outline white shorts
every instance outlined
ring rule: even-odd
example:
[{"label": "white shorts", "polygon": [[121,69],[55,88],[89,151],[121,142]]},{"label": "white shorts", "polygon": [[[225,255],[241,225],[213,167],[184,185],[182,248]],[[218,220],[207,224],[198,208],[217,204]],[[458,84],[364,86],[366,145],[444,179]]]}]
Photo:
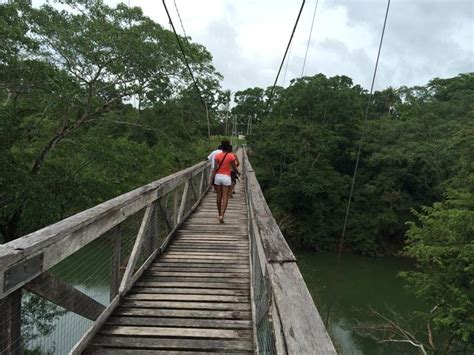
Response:
[{"label": "white shorts", "polygon": [[215,175],[214,184],[216,185],[231,186],[231,177],[227,175],[221,174],[217,174]]}]

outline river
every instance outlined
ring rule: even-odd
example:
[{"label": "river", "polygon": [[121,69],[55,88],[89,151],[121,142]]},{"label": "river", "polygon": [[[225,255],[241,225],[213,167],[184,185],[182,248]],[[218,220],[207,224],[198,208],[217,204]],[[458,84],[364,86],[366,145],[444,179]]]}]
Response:
[{"label": "river", "polygon": [[[374,325],[378,318],[371,310],[372,309],[393,319],[393,310],[399,315],[401,319],[410,319],[420,311],[426,311],[427,307],[410,293],[404,286],[404,282],[396,275],[401,271],[408,270],[413,266],[409,260],[391,257],[377,258],[370,258],[348,254],[342,255],[338,274],[334,283],[335,276],[336,254],[330,253],[304,252],[297,254],[298,264],[315,303],[324,321],[326,321],[329,304],[333,302],[331,309],[328,329],[339,354],[419,354],[415,348],[407,344],[379,343],[369,337],[358,334],[357,327],[362,323]],[[407,327],[418,328],[423,326],[414,318],[407,323]]]}]

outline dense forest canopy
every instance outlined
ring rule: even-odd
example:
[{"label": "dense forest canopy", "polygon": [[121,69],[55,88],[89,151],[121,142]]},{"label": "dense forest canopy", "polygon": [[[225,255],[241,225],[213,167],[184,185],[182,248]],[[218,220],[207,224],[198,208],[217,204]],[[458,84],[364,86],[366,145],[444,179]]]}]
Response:
[{"label": "dense forest canopy", "polygon": [[[399,249],[403,244],[407,221],[413,220],[412,210],[441,200],[450,189],[469,189],[473,181],[471,153],[474,149],[472,140],[474,117],[473,103],[474,95],[474,74],[462,74],[452,79],[434,79],[425,86],[409,88],[391,88],[375,93],[371,99],[368,120],[363,122],[369,93],[346,76],[326,77],[320,74],[295,80],[287,89],[279,88],[277,98],[271,106],[271,111],[254,130],[254,134],[250,139],[253,150],[252,159],[258,170],[260,182],[285,235],[293,245],[326,250],[333,250],[339,239],[359,140],[364,134],[361,158],[348,228],[350,232],[346,247],[355,251],[371,254]],[[234,113],[254,114],[260,117],[267,98],[264,89],[254,88],[235,93],[237,104],[233,109]]]},{"label": "dense forest canopy", "polygon": [[[32,8],[27,1],[15,1],[0,6],[0,52],[0,141],[1,147],[0,200],[0,239],[8,241],[175,171],[205,157],[207,132],[206,113],[195,90],[173,33],[146,17],[139,8],[129,8],[122,4],[113,9],[100,2],[73,2],[65,11],[46,4],[39,8]],[[182,38],[190,65],[200,85],[213,121],[220,109],[228,104],[229,94],[220,88],[221,76],[212,65],[212,56],[203,46]]]}]

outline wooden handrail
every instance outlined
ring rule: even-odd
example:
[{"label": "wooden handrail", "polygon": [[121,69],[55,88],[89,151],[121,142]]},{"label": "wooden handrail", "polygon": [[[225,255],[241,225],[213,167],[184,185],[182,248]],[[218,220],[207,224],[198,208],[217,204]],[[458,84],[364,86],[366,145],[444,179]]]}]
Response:
[{"label": "wooden handrail", "polygon": [[[0,246],[0,299],[2,299],[69,256],[116,226],[132,215],[153,203],[159,198],[207,169],[211,165],[207,162],[202,162],[193,166],[136,189],[72,216],[32,233]],[[9,287],[5,279],[5,271],[23,263],[30,266],[35,263],[35,268],[20,281]]]},{"label": "wooden handrail", "polygon": [[[260,260],[264,266],[268,277],[272,296],[270,302],[274,302],[273,309],[279,314],[272,314],[273,332],[275,336],[275,348],[277,353],[298,354],[336,354],[335,349],[305,283],[297,265],[295,257],[285,240],[265,200],[264,196],[248,158],[245,148],[243,154],[243,166],[249,204],[251,223],[254,227],[252,231],[257,239],[257,249],[261,247]],[[283,344],[281,344],[279,337],[281,333],[283,340]],[[264,254],[265,261],[261,260]]]}]

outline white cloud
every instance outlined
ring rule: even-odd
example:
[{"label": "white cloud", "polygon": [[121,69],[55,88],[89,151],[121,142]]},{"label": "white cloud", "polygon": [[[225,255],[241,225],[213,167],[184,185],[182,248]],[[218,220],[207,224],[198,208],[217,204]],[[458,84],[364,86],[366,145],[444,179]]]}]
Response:
[{"label": "white cloud", "polygon": [[[223,87],[234,91],[256,86],[265,87],[272,85],[301,3],[297,1],[277,0],[176,0],[187,33],[193,40],[202,44],[212,53],[217,70],[224,75]],[[376,86],[378,89],[389,86],[420,85],[435,77],[447,77],[474,70],[474,0],[392,0]],[[319,0],[319,6],[304,75],[313,75],[320,72],[330,76],[341,74],[349,76],[364,87],[369,88],[387,1],[379,0]],[[293,43],[286,81],[300,75],[315,2],[317,0],[307,0]],[[130,0],[131,6],[140,6],[146,15],[168,28],[168,21],[161,1]],[[177,29],[181,34],[181,29],[174,5],[174,0],[168,0],[167,4]],[[114,5],[119,1],[105,0],[107,4]],[[282,83],[284,71],[278,83]]]}]

